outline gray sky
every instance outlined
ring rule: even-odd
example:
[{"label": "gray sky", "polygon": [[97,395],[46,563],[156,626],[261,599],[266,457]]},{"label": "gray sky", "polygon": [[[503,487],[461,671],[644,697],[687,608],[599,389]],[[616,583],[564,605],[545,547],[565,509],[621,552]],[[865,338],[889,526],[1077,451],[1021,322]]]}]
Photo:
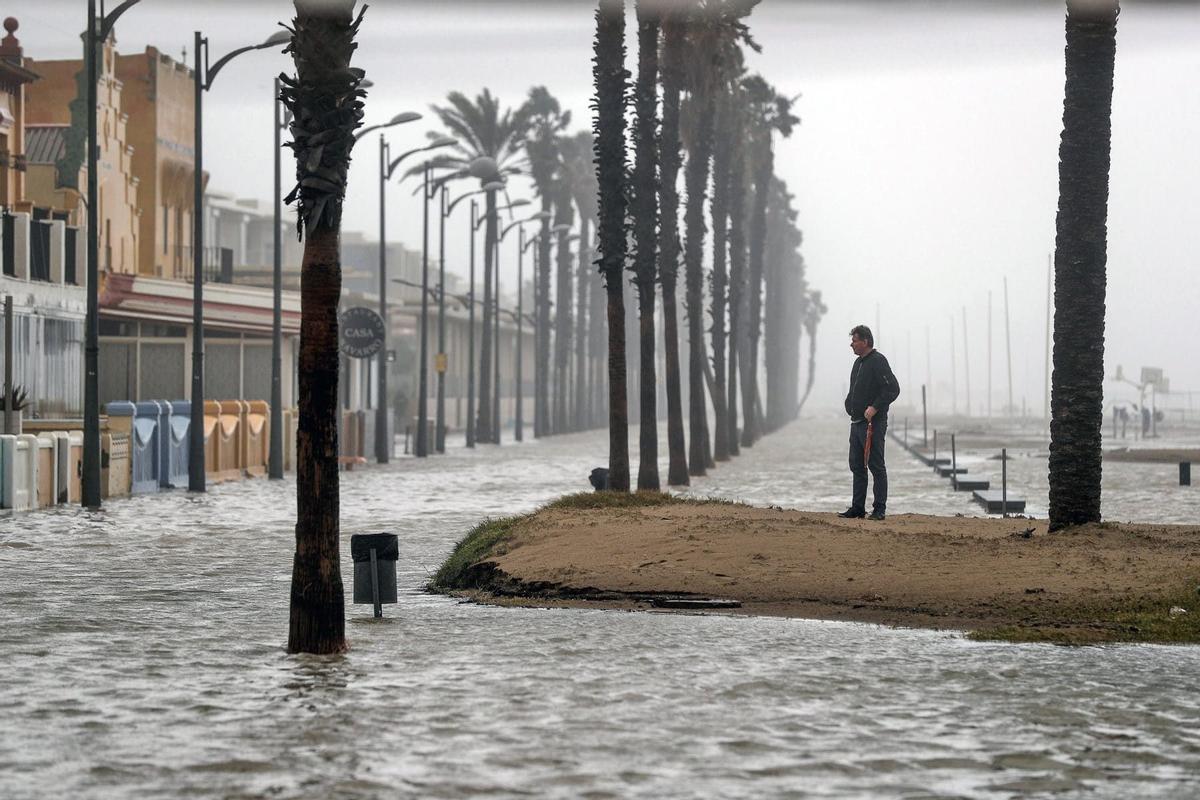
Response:
[{"label": "gray sky", "polygon": [[[879,304],[879,341],[911,399],[927,377],[926,330],[936,406],[949,408],[951,316],[954,324],[958,407],[965,406],[962,315],[966,307],[972,408],[985,404],[987,292],[993,295],[993,406],[998,409],[1005,396],[1003,278],[1009,278],[1015,401],[1042,413],[1047,259],[1053,251],[1063,79],[1063,7],[1060,3],[804,2],[764,0],[749,21],[764,52],[748,61],[782,92],[802,95],[796,107],[803,121],[792,138],[777,145],[777,169],[796,195],[810,282],[824,292],[829,311],[819,336],[817,402],[836,402],[851,365],[846,333],[858,321],[874,326]],[[1194,3],[1157,4],[1127,0],[1118,27],[1110,207],[1106,375],[1120,364],[1134,376],[1142,364],[1165,367],[1173,388],[1200,390],[1200,366],[1187,337],[1200,296],[1200,156],[1200,6]],[[404,109],[423,111],[456,88],[471,96],[486,85],[508,104],[520,103],[531,85],[544,84],[574,113],[576,128],[590,125],[591,2],[379,2],[369,3],[356,62],[376,84],[368,100],[368,122],[381,121]],[[216,188],[267,200],[271,190],[271,77],[291,65],[272,51],[244,55],[222,72],[206,102],[206,163]],[[268,36],[292,8],[287,2],[145,0],[126,14],[117,29],[119,51],[138,52],[148,43],[178,57],[198,27],[210,37],[213,56]],[[35,58],[77,57],[85,7],[81,0],[22,0],[8,11],[20,19],[24,52]],[[369,136],[352,171],[344,226],[374,234],[377,227],[376,139]],[[405,189],[389,189],[389,228],[395,238],[420,246],[420,208]],[[397,129],[389,136],[398,150],[418,144],[429,119]],[[464,264],[465,242],[448,250],[451,268]],[[448,233],[466,225],[465,217],[450,221]]]}]

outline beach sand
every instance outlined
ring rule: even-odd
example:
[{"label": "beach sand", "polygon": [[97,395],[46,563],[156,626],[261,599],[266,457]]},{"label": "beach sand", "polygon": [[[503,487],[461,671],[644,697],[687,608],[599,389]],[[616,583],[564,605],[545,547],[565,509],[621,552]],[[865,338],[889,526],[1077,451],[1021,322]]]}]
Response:
[{"label": "beach sand", "polygon": [[[1049,535],[1045,520],[897,515],[883,521],[843,520],[832,514],[711,502],[671,500],[643,506],[587,507],[587,496],[577,496],[528,516],[502,522],[504,531],[455,578],[444,582],[443,590],[463,590],[476,599],[507,604],[647,609],[664,596],[733,599],[742,605],[734,613],[861,621],[905,626],[971,630],[1007,638],[1082,641],[1190,641],[1200,614],[1200,526],[1093,524]],[[1190,613],[1167,616],[1176,605]]]}]

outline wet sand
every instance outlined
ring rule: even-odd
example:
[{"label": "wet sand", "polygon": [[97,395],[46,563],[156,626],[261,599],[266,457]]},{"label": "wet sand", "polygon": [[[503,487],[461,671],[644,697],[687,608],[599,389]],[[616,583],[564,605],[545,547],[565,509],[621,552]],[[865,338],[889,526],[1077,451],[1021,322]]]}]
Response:
[{"label": "wet sand", "polygon": [[[904,626],[1002,633],[1023,628],[1022,639],[1189,641],[1200,613],[1200,526],[1101,524],[1049,534],[1045,520],[898,515],[881,522],[839,519],[836,515],[712,502],[671,502],[640,507],[550,507],[508,523],[503,535],[473,561],[455,587],[485,601],[536,606],[561,605],[647,609],[664,596],[734,599],[742,606],[730,612],[872,622]],[[1169,609],[1180,603],[1191,613],[1167,618]]]}]

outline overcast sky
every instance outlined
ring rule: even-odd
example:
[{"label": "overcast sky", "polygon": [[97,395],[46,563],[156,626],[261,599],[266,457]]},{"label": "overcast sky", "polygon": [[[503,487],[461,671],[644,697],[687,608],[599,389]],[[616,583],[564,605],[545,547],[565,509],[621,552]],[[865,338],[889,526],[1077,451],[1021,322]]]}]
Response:
[{"label": "overcast sky", "polygon": [[[967,403],[962,316],[966,307],[971,404],[977,412],[985,406],[988,292],[993,295],[993,407],[1005,402],[1003,279],[1008,277],[1016,403],[1042,413],[1047,261],[1053,252],[1063,91],[1063,4],[1054,2],[799,2],[764,0],[749,21],[764,52],[748,61],[783,93],[799,95],[800,128],[777,146],[777,170],[796,194],[811,285],[823,291],[829,310],[819,335],[817,401],[826,406],[843,392],[851,361],[846,332],[855,323],[880,324],[878,342],[911,398],[931,376],[936,405],[949,408],[953,318],[958,407]],[[1110,208],[1106,375],[1121,365],[1132,375],[1144,364],[1165,367],[1173,388],[1200,390],[1200,362],[1189,339],[1200,298],[1200,7],[1194,2],[1161,4],[1126,0],[1118,26]],[[576,127],[590,126],[592,12],[590,2],[378,2],[369,4],[356,61],[376,84],[368,100],[368,122],[382,121],[403,110],[426,111],[453,89],[472,95],[486,85],[507,104],[521,103],[531,85],[544,84],[574,113]],[[267,201],[271,191],[271,77],[290,66],[279,52],[245,54],[222,72],[206,102],[206,166],[217,189]],[[209,36],[214,59],[230,49],[266,38],[292,10],[288,2],[144,0],[117,25],[118,50],[129,54],[152,44],[179,58],[197,28]],[[81,0],[22,0],[7,10],[18,18],[25,54],[35,58],[78,57],[85,5]],[[376,139],[368,137],[352,171],[344,225],[374,238],[377,225]],[[420,243],[420,209],[405,189],[391,189],[389,229],[412,246]],[[395,130],[390,136],[398,150],[417,144],[431,125],[428,119]],[[450,266],[461,271],[466,248],[455,241]]]}]

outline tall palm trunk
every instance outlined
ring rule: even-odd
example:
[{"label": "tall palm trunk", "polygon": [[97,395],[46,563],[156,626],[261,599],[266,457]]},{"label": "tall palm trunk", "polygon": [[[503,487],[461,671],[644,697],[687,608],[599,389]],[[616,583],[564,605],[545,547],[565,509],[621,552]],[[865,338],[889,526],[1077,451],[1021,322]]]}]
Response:
[{"label": "tall palm trunk", "polygon": [[728,437],[731,455],[740,454],[738,434],[738,374],[739,364],[745,341],[746,302],[745,298],[746,270],[745,201],[747,192],[745,147],[742,142],[745,127],[739,123],[734,129],[735,142],[730,173],[729,231],[729,253],[730,275],[729,282],[728,403],[727,413]]},{"label": "tall palm trunk", "polygon": [[1060,194],[1057,219],[1051,438],[1049,464],[1049,513],[1051,530],[1101,520],[1101,428],[1103,421],[1102,394],[1106,287],[1106,225],[1111,143],[1111,114],[1116,43],[1118,0],[1067,0],[1065,65],[1066,79],[1060,157]]},{"label": "tall palm trunk", "polygon": [[[607,294],[602,290],[602,276],[594,272],[588,276],[592,286],[590,293],[589,326],[589,353],[590,371],[589,378],[590,428],[599,428],[607,425],[608,415],[607,390],[607,360],[606,315]],[[589,269],[593,269],[595,265],[589,264]]]},{"label": "tall palm trunk", "polygon": [[728,242],[728,218],[732,151],[734,146],[732,139],[732,117],[734,100],[728,92],[723,92],[716,105],[716,136],[713,154],[713,193],[711,207],[713,234],[713,264],[710,284],[711,324],[713,384],[711,388],[714,410],[713,456],[715,461],[727,461],[730,456],[726,379],[726,313],[728,294],[727,250]]},{"label": "tall palm trunk", "polygon": [[478,442],[494,443],[496,439],[494,428],[493,397],[493,354],[494,338],[493,265],[495,260],[496,220],[496,190],[489,190],[486,195],[484,287],[483,310],[480,344],[480,365],[478,414],[476,426],[476,438]]},{"label": "tall palm trunk", "polygon": [[684,80],[684,58],[686,42],[686,26],[678,10],[664,14],[663,22],[662,87],[663,91],[661,132],[659,266],[664,324],[665,369],[669,461],[668,484],[672,486],[688,485],[690,481],[683,424],[677,300],[677,281],[680,253],[678,216],[679,200],[677,181],[681,163],[680,120],[680,98]]},{"label": "tall palm trunk", "polygon": [[574,372],[575,379],[574,402],[572,425],[574,430],[580,431],[588,429],[587,408],[587,394],[588,292],[591,279],[590,229],[588,217],[581,212],[578,263],[576,273],[576,308]]},{"label": "tall palm trunk", "polygon": [[[554,342],[553,432],[564,433],[570,430],[568,419],[569,367],[572,327],[572,284],[570,248],[567,233],[561,232],[557,239],[557,261]],[[560,184],[555,205],[555,225],[571,225],[574,215],[569,187]]]},{"label": "tall palm trunk", "polygon": [[629,72],[625,69],[625,24],[623,0],[601,0],[596,14],[597,28],[593,69],[595,87],[594,148],[599,187],[599,260],[607,294],[609,399],[609,491],[628,492],[630,487],[625,352],[625,311],[622,287],[626,255],[625,223],[627,202],[626,193],[625,110]]},{"label": "tall palm trunk", "polygon": [[686,237],[684,249],[686,311],[688,318],[689,350],[689,422],[690,430],[689,459],[690,473],[694,476],[705,476],[709,456],[707,415],[704,370],[706,352],[703,331],[703,252],[706,229],[704,211],[713,141],[713,101],[710,93],[704,92],[694,98],[701,105],[697,111],[695,139],[690,150],[685,175],[687,202],[685,213]]},{"label": "tall palm trunk", "polygon": [[[550,300],[550,217],[543,218],[541,235],[536,246],[537,258],[535,333],[536,364],[535,369],[535,436],[545,436],[549,434],[550,406],[549,400],[550,328],[551,305]],[[551,213],[552,203],[548,191],[542,190],[541,211],[547,214]]]},{"label": "tall palm trunk", "polygon": [[290,602],[288,652],[335,653],[346,650],[343,586],[340,573],[340,505],[338,459],[338,383],[339,351],[337,310],[341,292],[341,272],[339,254],[341,213],[354,130],[361,124],[364,90],[360,89],[363,71],[349,68],[362,13],[353,18],[354,0],[344,0],[318,5],[297,0],[289,50],[293,55],[297,77],[281,76],[281,98],[295,118],[293,147],[297,160],[298,185],[287,200],[299,199],[300,230],[306,238],[301,269],[301,339],[299,359],[299,401],[296,540]]},{"label": "tall palm trunk", "polygon": [[741,445],[749,448],[761,436],[759,415],[756,410],[760,405],[758,387],[759,340],[761,335],[762,315],[762,284],[764,251],[766,231],[766,210],[773,170],[773,156],[769,140],[761,145],[754,166],[754,206],[751,218],[749,246],[749,271],[747,283],[747,335],[746,360],[743,366],[743,407],[744,425]]},{"label": "tall palm trunk", "polygon": [[658,204],[657,134],[658,120],[657,103],[659,17],[657,11],[648,7],[647,0],[637,0],[639,55],[636,96],[635,161],[633,205],[632,211],[635,240],[635,279],[638,291],[640,354],[640,414],[638,490],[658,491],[660,487],[657,442],[657,393],[655,351],[655,294],[657,249],[656,244]]}]

